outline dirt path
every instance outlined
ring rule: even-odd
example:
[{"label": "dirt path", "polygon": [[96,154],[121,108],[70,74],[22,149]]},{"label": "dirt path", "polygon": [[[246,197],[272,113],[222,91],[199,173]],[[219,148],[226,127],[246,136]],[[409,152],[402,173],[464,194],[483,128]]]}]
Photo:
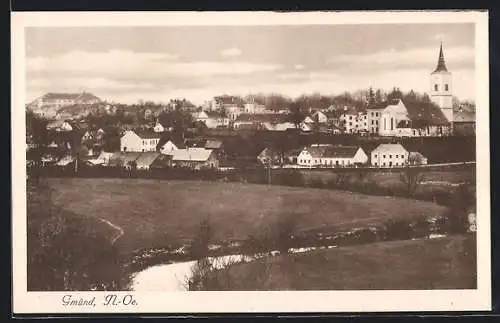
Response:
[{"label": "dirt path", "polygon": [[107,224],[117,231],[118,231],[118,234],[111,240],[111,244],[113,244],[120,238],[124,235],[124,230],[120,227],[114,224],[107,220],[100,218],[99,219],[100,221],[105,223]]}]

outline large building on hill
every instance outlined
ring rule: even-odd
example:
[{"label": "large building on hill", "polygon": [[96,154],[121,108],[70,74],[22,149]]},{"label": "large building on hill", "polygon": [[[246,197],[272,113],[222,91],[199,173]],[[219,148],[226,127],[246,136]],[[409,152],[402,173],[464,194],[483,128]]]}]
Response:
[{"label": "large building on hill", "polygon": [[[84,91],[77,93],[54,93],[50,92],[36,99],[27,106],[34,112],[45,117],[50,118],[56,117],[58,114],[58,110],[61,108],[77,105],[84,105],[86,106],[100,103],[101,99],[94,95],[90,93]],[[62,118],[67,117],[66,115],[59,117]]]},{"label": "large building on hill", "polygon": [[100,103],[101,99],[94,95],[90,93],[84,92],[83,91],[79,93],[47,93],[33,101],[30,106],[34,108],[40,108],[45,106],[62,107],[69,106],[77,104],[93,104]]},{"label": "large building on hill", "polygon": [[453,116],[452,89],[452,74],[448,70],[446,66],[444,57],[442,43],[440,49],[437,67],[431,74],[431,88],[430,95],[432,102],[436,104],[441,110],[448,121],[452,123],[454,119]]}]

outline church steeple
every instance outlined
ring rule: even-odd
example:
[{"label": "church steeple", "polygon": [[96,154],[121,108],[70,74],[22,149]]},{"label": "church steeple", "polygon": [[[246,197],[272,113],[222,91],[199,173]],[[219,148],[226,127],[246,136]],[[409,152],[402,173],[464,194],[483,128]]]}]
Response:
[{"label": "church steeple", "polygon": [[441,42],[439,55],[438,62],[437,66],[433,73],[442,72],[448,72],[445,62],[443,52],[442,42]]}]

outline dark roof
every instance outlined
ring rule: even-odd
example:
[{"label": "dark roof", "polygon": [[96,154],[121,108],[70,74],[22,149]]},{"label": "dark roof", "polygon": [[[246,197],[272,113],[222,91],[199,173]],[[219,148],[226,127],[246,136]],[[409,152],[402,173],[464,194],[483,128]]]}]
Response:
[{"label": "dark roof", "polygon": [[312,145],[305,148],[311,155],[312,157],[319,158],[351,158],[355,155],[359,148],[355,146],[327,145]]},{"label": "dark roof", "polygon": [[157,148],[158,149],[164,145],[169,141],[173,141],[171,142],[174,143],[177,148],[182,149],[186,147],[184,140],[180,134],[170,133],[164,133],[161,137],[158,143]]},{"label": "dark roof", "polygon": [[162,137],[162,133],[158,133],[153,131],[154,130],[134,130],[134,131],[140,138],[145,139],[153,139],[160,138]]},{"label": "dark roof", "polygon": [[367,109],[384,109],[388,106],[390,105],[394,105],[398,104],[398,100],[400,99],[394,99],[390,100],[381,102],[374,103],[367,106]]},{"label": "dark roof", "polygon": [[448,72],[448,70],[447,70],[444,58],[442,45],[441,43],[439,55],[438,62],[437,66],[433,73],[444,72]]},{"label": "dark roof", "polygon": [[276,123],[292,122],[290,115],[285,114],[267,113],[265,114],[241,114],[237,117],[235,121],[238,122],[268,122],[278,124]]},{"label": "dark roof", "polygon": [[449,123],[447,119],[444,115],[441,109],[436,105],[432,103],[422,102],[403,102],[408,112],[408,116],[411,120],[413,126],[417,128],[424,125],[448,125]]}]

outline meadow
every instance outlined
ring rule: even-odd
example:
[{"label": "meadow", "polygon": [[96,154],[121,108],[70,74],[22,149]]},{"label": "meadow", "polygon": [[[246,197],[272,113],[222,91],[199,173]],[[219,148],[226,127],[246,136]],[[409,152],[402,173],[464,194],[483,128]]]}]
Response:
[{"label": "meadow", "polygon": [[352,228],[383,223],[390,219],[399,218],[435,217],[443,214],[447,209],[434,203],[402,198],[364,195],[347,191],[237,183],[228,183],[193,181],[176,181],[145,179],[105,179],[51,178],[48,182],[53,191],[51,197],[54,204],[70,212],[107,221],[123,230],[123,234],[115,244],[122,253],[128,253],[141,248],[152,248],[189,243],[196,236],[201,220],[209,219],[214,231],[214,241],[224,241],[235,239],[244,239],[250,235],[256,234],[275,223],[283,216],[293,216],[297,219],[298,231],[302,231],[333,227]]},{"label": "meadow", "polygon": [[474,235],[457,235],[433,239],[407,240],[375,243],[359,246],[342,247],[294,255],[270,257],[246,263],[237,264],[213,273],[211,279],[205,284],[205,290],[416,290],[439,289],[477,289],[476,264],[476,241]]}]

